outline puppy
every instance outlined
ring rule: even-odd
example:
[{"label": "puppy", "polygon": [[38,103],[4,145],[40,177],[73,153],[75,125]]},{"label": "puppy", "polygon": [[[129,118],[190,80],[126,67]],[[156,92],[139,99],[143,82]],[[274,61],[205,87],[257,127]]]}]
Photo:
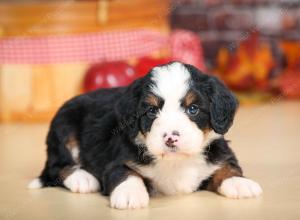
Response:
[{"label": "puppy", "polygon": [[94,92],[77,96],[64,104],[53,119],[47,138],[47,159],[44,169],[39,177],[30,183],[29,188],[38,188],[50,186],[61,186],[77,193],[85,193],[100,192],[104,195],[110,196],[110,206],[119,209],[133,209],[147,207],[150,195],[174,195],[194,192],[200,190],[209,190],[230,198],[249,198],[259,196],[262,192],[261,187],[255,182],[244,177],[242,171],[234,154],[223,136],[228,130],[232,124],[238,103],[233,94],[215,77],[204,74],[193,66],[177,62],[167,64],[153,68],[146,76],[137,80],[127,87],[98,90]]}]

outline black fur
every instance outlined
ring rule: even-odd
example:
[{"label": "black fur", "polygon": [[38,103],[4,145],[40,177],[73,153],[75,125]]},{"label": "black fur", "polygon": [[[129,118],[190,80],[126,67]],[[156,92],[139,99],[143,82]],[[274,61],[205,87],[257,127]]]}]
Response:
[{"label": "black fur", "polygon": [[206,95],[208,101],[207,106],[209,106],[208,111],[210,115],[210,125],[217,133],[221,134],[225,134],[231,126],[234,118],[235,112],[238,106],[238,101],[228,88],[216,78],[212,76],[210,76],[203,74],[199,74],[199,70],[194,67],[190,65],[185,65],[192,75],[193,81],[192,87],[193,85],[198,92]]},{"label": "black fur", "polygon": [[[142,151],[147,151],[146,146],[137,146],[134,140],[139,131],[145,132],[149,130],[154,119],[149,119],[146,114],[149,108],[142,100],[144,96],[148,93],[151,83],[150,77],[151,73],[146,76],[137,80],[128,87],[98,90],[94,92],[78,96],[65,103],[57,113],[51,124],[47,139],[47,154],[48,158],[40,178],[44,186],[62,186],[62,181],[59,175],[60,170],[67,166],[71,166],[75,165],[70,153],[65,146],[65,141],[74,134],[80,145],[80,155],[79,155],[81,167],[96,177],[100,183],[102,194],[109,195],[113,189],[133,171],[125,165],[129,161],[145,165],[152,163],[156,159]],[[194,67],[190,65],[185,65],[191,73],[192,78],[191,85],[191,89],[198,93],[200,98],[199,103],[202,114],[201,118],[190,119],[195,121],[199,128],[212,128],[218,133],[222,134],[226,133],[232,123],[237,106],[237,102],[235,98],[224,85],[215,78],[204,74],[200,72]],[[213,163],[225,161],[229,161],[232,165],[238,167],[237,160],[225,141],[221,138],[210,145],[206,152],[208,163]]]}]

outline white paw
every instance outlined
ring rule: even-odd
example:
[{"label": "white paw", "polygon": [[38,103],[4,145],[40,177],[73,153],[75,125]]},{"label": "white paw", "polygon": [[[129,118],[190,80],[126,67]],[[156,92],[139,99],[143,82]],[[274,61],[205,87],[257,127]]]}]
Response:
[{"label": "white paw", "polygon": [[262,194],[262,190],[259,184],[252,180],[246,178],[240,177],[230,177],[232,178],[225,179],[222,183],[218,190],[219,193],[229,198],[239,199],[242,198],[248,198],[257,197]]},{"label": "white paw", "polygon": [[66,187],[72,191],[72,192],[79,193],[90,193],[98,191],[100,187],[98,180],[92,175],[86,171],[82,169],[79,169],[75,171],[65,179],[63,183],[65,187]]},{"label": "white paw", "polygon": [[149,195],[147,191],[143,181],[140,177],[134,176],[129,176],[126,180],[121,183],[115,188],[111,194],[110,199],[110,205],[112,208],[121,209],[134,209],[143,208],[147,206],[149,202]]},{"label": "white paw", "polygon": [[33,179],[28,185],[27,188],[30,189],[38,189],[43,187],[43,185],[40,179],[38,178]]}]

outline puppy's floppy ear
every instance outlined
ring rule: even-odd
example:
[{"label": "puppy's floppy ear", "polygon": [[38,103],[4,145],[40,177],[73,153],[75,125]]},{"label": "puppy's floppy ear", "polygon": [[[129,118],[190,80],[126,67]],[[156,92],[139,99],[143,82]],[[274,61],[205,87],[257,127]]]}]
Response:
[{"label": "puppy's floppy ear", "polygon": [[195,67],[186,63],[185,66],[189,71],[195,80],[199,90],[204,91],[207,95],[209,100],[210,122],[212,127],[215,132],[221,134],[225,134],[228,130],[232,124],[236,110],[238,106],[238,101],[234,95],[230,91],[226,86],[215,77],[205,74],[200,71]]},{"label": "puppy's floppy ear", "polygon": [[226,86],[216,78],[214,77],[209,77],[208,82],[210,87],[210,91],[208,95],[210,99],[210,120],[213,130],[217,133],[221,134],[225,134],[228,130],[232,124],[236,110],[238,106],[238,101],[236,98]]}]

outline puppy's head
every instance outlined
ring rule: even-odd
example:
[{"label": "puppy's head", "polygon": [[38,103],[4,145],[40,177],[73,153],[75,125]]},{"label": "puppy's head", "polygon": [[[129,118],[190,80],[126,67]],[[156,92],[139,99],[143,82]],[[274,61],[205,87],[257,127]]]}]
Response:
[{"label": "puppy's head", "polygon": [[213,139],[226,133],[232,124],[237,105],[237,100],[227,88],[218,80],[214,77],[203,74],[193,66],[184,64],[178,62],[174,62],[169,64],[153,68],[147,76],[134,82],[127,90],[116,106],[116,111],[124,125],[124,130],[135,144],[144,145],[149,153],[156,158],[175,158],[185,156],[192,156],[201,152],[206,145]]}]

